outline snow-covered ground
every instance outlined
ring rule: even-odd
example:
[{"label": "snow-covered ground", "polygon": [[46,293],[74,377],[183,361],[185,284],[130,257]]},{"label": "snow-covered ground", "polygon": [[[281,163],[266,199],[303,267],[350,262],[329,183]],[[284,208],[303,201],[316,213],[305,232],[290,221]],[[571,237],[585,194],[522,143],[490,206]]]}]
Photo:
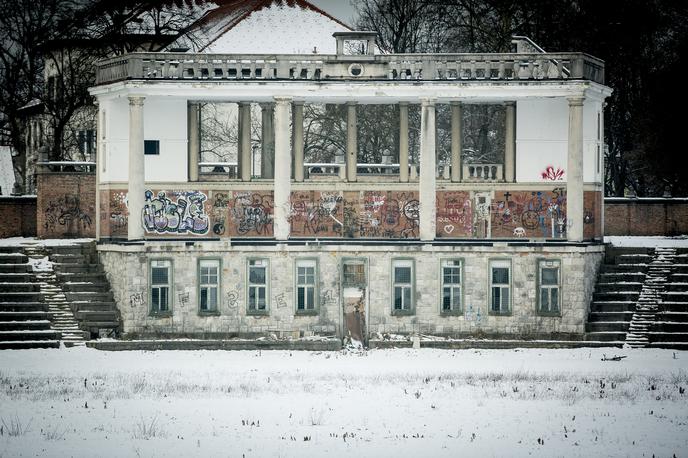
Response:
[{"label": "snow-covered ground", "polygon": [[[84,348],[53,350],[0,351],[0,457],[33,456],[272,456],[373,456],[377,457],[482,456],[685,456],[688,443],[688,353],[654,349],[494,350],[383,350],[341,353],[272,351],[103,352]],[[626,355],[621,361],[602,361],[603,356]]]},{"label": "snow-covered ground", "polygon": [[39,239],[35,237],[10,237],[8,238],[0,238],[0,246],[15,246],[19,247],[34,246],[68,246],[75,245],[79,243],[90,242],[96,240],[92,238],[53,239]]},{"label": "snow-covered ground", "polygon": [[624,247],[665,247],[688,248],[688,235],[684,236],[673,237],[655,236],[604,236],[604,243],[609,243],[615,246]]}]

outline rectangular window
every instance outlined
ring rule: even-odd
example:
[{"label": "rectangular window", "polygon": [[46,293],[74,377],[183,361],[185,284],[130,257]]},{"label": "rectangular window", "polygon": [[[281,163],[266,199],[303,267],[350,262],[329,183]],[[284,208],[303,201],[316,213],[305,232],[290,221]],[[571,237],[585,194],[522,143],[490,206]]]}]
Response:
[{"label": "rectangular window", "polygon": [[220,281],[220,260],[199,260],[199,310],[201,313],[206,312],[217,312],[218,308],[218,303],[220,295],[219,289]]},{"label": "rectangular window", "polygon": [[171,308],[172,262],[169,260],[150,260],[150,273],[151,297],[150,301],[152,314],[166,314],[170,312]]},{"label": "rectangular window", "polygon": [[347,287],[364,286],[366,285],[365,270],[365,266],[364,262],[352,261],[348,261],[343,264],[343,286]]},{"label": "rectangular window", "polygon": [[158,140],[144,140],[144,154],[147,155],[159,155],[160,153],[160,141]]},{"label": "rectangular window", "polygon": [[497,314],[506,314],[510,313],[510,296],[511,268],[511,262],[507,260],[495,260],[490,262],[490,269],[489,276],[490,282],[490,312]]},{"label": "rectangular window", "polygon": [[449,314],[454,313],[461,313],[462,305],[462,260],[443,260],[441,263],[441,313]]},{"label": "rectangular window", "polygon": [[248,261],[248,278],[247,301],[248,307],[247,311],[250,313],[267,313],[268,301],[268,269],[269,261],[266,259],[253,259]]},{"label": "rectangular window", "polygon": [[560,296],[561,284],[560,282],[561,276],[560,270],[561,266],[560,260],[538,260],[538,312],[545,314],[559,314],[561,309],[561,294]]},{"label": "rectangular window", "polygon": [[414,265],[413,260],[401,260],[397,259],[392,261],[392,280],[393,286],[392,290],[393,306],[393,311],[400,312],[412,312],[414,307],[413,299],[414,281]]},{"label": "rectangular window", "polygon": [[296,296],[297,312],[311,312],[317,309],[316,303],[318,298],[317,289],[317,260],[310,260],[301,259],[296,261]]}]

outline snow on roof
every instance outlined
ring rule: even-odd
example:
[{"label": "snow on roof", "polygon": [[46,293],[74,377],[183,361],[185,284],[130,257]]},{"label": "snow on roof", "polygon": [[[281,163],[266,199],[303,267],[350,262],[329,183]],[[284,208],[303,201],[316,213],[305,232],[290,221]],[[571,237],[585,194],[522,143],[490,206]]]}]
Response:
[{"label": "snow on roof", "polygon": [[218,1],[221,5],[208,13],[203,21],[202,30],[209,44],[200,48],[202,52],[215,53],[300,54],[305,53],[334,54],[336,49],[332,33],[351,30],[348,26],[304,0],[262,0],[230,1]]}]

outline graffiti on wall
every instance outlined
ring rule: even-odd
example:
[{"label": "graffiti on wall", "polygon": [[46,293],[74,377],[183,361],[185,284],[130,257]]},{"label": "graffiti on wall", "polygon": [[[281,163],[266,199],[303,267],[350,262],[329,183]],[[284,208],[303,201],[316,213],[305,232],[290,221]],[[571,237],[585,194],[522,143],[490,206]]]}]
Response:
[{"label": "graffiti on wall", "polygon": [[213,223],[212,228],[213,234],[220,236],[225,236],[227,212],[229,207],[230,197],[228,192],[214,192],[211,200],[212,202],[211,210],[210,210]]},{"label": "graffiti on wall", "polygon": [[419,204],[417,192],[391,191],[363,191],[359,192],[343,192],[343,236],[349,238],[417,238],[419,225]]},{"label": "graffiti on wall", "polygon": [[[49,232],[55,231],[58,226],[64,226],[64,232],[65,234],[76,235],[90,229],[92,222],[92,211],[84,211],[81,207],[80,196],[73,194],[65,194],[62,196],[48,201],[44,211],[44,229]],[[59,232],[63,232],[62,228]]]},{"label": "graffiti on wall", "polygon": [[232,192],[228,210],[227,230],[231,236],[244,236],[271,237],[273,234],[273,216],[274,200],[272,191],[247,191],[245,192]]},{"label": "graffiti on wall", "polygon": [[101,214],[101,224],[104,216],[105,217],[109,226],[110,231],[109,235],[114,236],[126,236],[128,224],[128,210],[127,193],[124,191],[111,191],[109,201],[109,211],[104,215]]},{"label": "graffiti on wall", "polygon": [[436,195],[436,237],[471,237],[473,233],[473,212],[470,193],[466,191],[438,191]]},{"label": "graffiti on wall", "polygon": [[551,191],[496,191],[491,207],[491,237],[499,237],[561,238],[566,236],[566,203],[565,188],[555,188]]},{"label": "graffiti on wall", "polygon": [[565,173],[561,167],[557,167],[556,169],[552,166],[547,166],[545,170],[541,172],[541,177],[543,180],[554,181],[562,181]]},{"label": "graffiti on wall", "polygon": [[199,191],[176,191],[170,192],[160,191],[156,194],[148,189],[145,193],[145,202],[142,211],[142,221],[145,230],[150,233],[167,234],[165,233],[200,235],[208,233],[209,219],[205,209],[206,194]]},{"label": "graffiti on wall", "polygon": [[316,236],[325,237],[340,237],[342,233],[343,222],[343,197],[341,193],[335,192],[300,191],[291,193],[289,217],[291,226],[291,232],[293,236],[302,237]]}]

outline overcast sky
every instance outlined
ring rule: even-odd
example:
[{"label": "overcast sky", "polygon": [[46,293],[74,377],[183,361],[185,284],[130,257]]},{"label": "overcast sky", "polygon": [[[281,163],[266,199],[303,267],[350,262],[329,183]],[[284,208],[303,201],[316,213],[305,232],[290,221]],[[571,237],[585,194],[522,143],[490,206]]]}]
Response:
[{"label": "overcast sky", "polygon": [[340,20],[353,27],[355,12],[350,0],[308,0],[313,4]]}]

